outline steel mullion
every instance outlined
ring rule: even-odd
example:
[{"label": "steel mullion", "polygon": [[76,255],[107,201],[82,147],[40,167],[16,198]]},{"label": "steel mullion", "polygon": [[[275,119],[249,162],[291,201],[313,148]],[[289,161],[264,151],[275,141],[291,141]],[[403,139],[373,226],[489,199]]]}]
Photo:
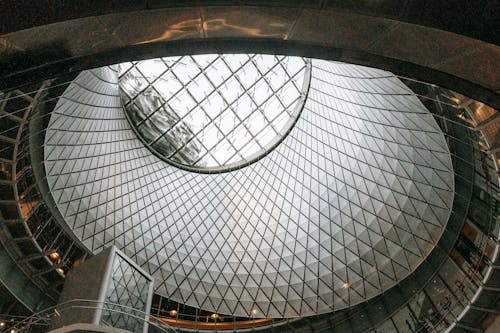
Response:
[{"label": "steel mullion", "polygon": [[[232,106],[234,102],[230,105],[229,104],[224,96],[220,91],[213,83],[205,72],[203,72],[204,75],[220,97],[222,98],[226,105],[229,105],[229,106],[224,109],[217,117],[221,117],[229,108],[233,113],[233,114],[240,122],[251,135],[251,134],[246,125],[246,124],[242,123],[240,118],[237,113]],[[246,161],[245,157],[241,153],[241,151],[234,146],[232,142],[228,138],[233,132],[233,130],[226,134],[224,134],[218,125],[214,121],[214,125],[223,135],[223,136],[219,143],[225,139],[228,141],[235,151],[230,157],[225,159],[224,163],[218,165],[221,167],[234,156],[237,154],[244,160]],[[230,77],[236,76],[236,72],[244,68],[244,67],[249,61],[248,59],[244,64],[240,64],[240,66],[234,73],[231,69],[223,59],[221,56],[221,59],[227,67],[231,70],[233,75]],[[238,108],[240,97],[238,96],[235,101]],[[229,79],[224,80],[221,85],[227,85],[227,81]],[[206,154],[198,159],[195,163],[201,160]],[[238,79],[238,82],[243,89],[244,87]]]},{"label": "steel mullion", "polygon": [[[229,104],[226,100],[226,102],[228,105],[219,115],[205,125],[203,129],[197,132],[195,135],[196,136],[201,132],[205,130],[206,127],[216,119],[222,115],[228,108],[232,108],[233,104],[238,101],[238,97],[237,99]],[[205,100],[215,92],[216,92],[225,100],[218,90],[218,89],[214,90],[203,99],[199,102],[201,103]],[[189,140],[175,152],[171,156],[177,153],[177,151],[181,149],[195,138],[194,137]],[[244,88],[244,93],[249,90],[253,88],[253,86],[258,82],[254,82],[248,89]],[[224,63],[231,71],[234,76],[235,71],[234,73],[228,65],[221,56],[220,60],[221,59]],[[226,78],[217,88],[218,88],[228,83]],[[242,124],[253,114],[251,113],[242,120]],[[195,163],[199,161],[204,156],[208,153],[208,149],[207,152],[198,159]],[[230,135],[236,129],[232,129],[227,135]],[[277,64],[265,73],[268,74]],[[168,131],[163,134],[164,136]],[[249,59],[245,64],[249,62]],[[239,70],[242,66],[237,69]],[[267,101],[267,100],[263,102],[265,103]],[[189,113],[192,111],[190,109]],[[250,131],[248,132],[252,135]]]},{"label": "steel mullion", "polygon": [[300,87],[298,87],[293,79],[295,76],[303,70],[304,71],[304,75],[307,75],[306,70],[308,66],[308,64],[312,61],[308,60],[304,60],[304,58],[301,59],[304,61],[303,68],[292,76],[290,76],[288,68],[288,58],[286,58],[287,63],[286,66],[283,66],[283,64],[280,60],[280,65],[283,69],[286,75],[289,79],[287,83],[289,82],[293,82],[292,83],[297,90],[301,93],[301,97],[303,93],[303,89]]},{"label": "steel mullion", "polygon": [[[253,104],[257,106],[258,107],[254,110],[259,112],[274,132],[275,135],[279,135],[277,130],[275,129],[273,125],[266,116],[265,114],[258,105],[255,99],[255,90],[257,87],[257,85],[255,85],[253,91],[254,92],[248,92],[247,95],[249,97]],[[273,97],[276,95],[272,89],[270,90],[274,93],[262,104],[262,108],[264,108],[266,103]],[[240,80],[238,76],[235,76],[239,83],[241,84]],[[269,84],[262,76],[264,83],[265,83]],[[258,143],[257,138],[255,135],[254,140]],[[258,70],[258,71],[260,75],[260,71]],[[259,79],[257,82],[261,81]],[[264,126],[264,128],[266,127],[268,126]],[[260,144],[259,142],[259,146],[261,146]]]},{"label": "steel mullion", "polygon": [[137,70],[141,75],[147,82],[147,86],[135,94],[127,104],[134,102],[136,98],[144,93],[144,91],[153,86],[154,83],[162,78],[163,75],[170,69],[168,65],[166,65],[163,61],[163,63],[166,67],[167,68],[163,71],[156,77],[151,81],[150,82],[149,77],[144,74],[137,66],[141,61],[135,63],[134,64],[133,62],[131,67],[124,74],[119,76],[119,80],[133,69]]},{"label": "steel mullion", "polygon": [[[148,115],[136,125],[137,127],[143,123],[147,120],[160,109],[166,105],[170,100],[175,99],[173,98],[178,99],[178,94],[184,89],[186,85],[180,80],[172,69],[171,69],[174,66],[168,67],[174,75],[181,86],[172,96],[164,101],[155,111]],[[198,74],[193,77],[190,82],[197,78],[200,74],[199,72]],[[137,95],[133,98],[135,99],[140,94],[135,94]],[[158,91],[152,86],[152,87],[158,94]],[[175,127],[175,125],[179,122],[177,122],[171,127]],[[183,119],[185,117],[181,117],[179,121]],[[159,79],[165,80],[163,78],[159,77]],[[187,112],[190,114],[191,110]],[[162,61],[165,63],[163,59],[162,57]],[[161,74],[163,75],[165,72]]]},{"label": "steel mullion", "polygon": [[[255,89],[260,79],[256,81],[246,90],[244,86],[241,82],[240,78],[235,73],[244,67],[240,67],[234,74],[235,77],[238,82],[244,89],[240,96],[244,95],[244,94],[248,96],[253,104],[257,107],[255,110],[260,112],[259,107],[260,107],[256,102],[254,98],[250,95],[249,91],[253,88],[255,93]],[[253,112],[246,117],[242,120],[236,112],[235,114],[239,121],[245,128],[248,132],[252,138],[259,146],[262,151],[266,149],[256,140],[256,136],[254,136],[247,126],[246,121],[253,113]],[[256,67],[261,77],[265,77],[269,72],[273,72],[273,70],[278,64],[273,65],[264,75],[259,69],[253,60],[255,56],[254,54],[252,57],[249,57],[249,61]],[[226,61],[222,59],[225,65],[229,68],[229,67]],[[262,103],[264,104],[270,99],[268,98]],[[219,93],[223,99],[223,95]],[[263,117],[267,120],[265,116]],[[261,132],[259,130],[258,134]],[[228,134],[232,133],[232,131],[229,133]]]},{"label": "steel mullion", "polygon": [[[217,115],[213,120],[202,105],[202,102],[207,98],[203,98],[200,102],[196,102],[199,109],[200,108],[207,118],[211,120],[209,123],[212,122],[217,129],[222,135],[222,137],[215,146],[210,150],[203,144],[202,140],[197,138],[198,134],[206,128],[204,125],[203,130],[197,132],[194,136],[207,151],[202,157],[195,161],[192,165],[194,165],[202,158],[208,153],[221,167],[223,163],[221,164],[216,157],[212,152],[214,147],[218,145],[222,140],[226,139],[230,144],[232,148],[238,151],[229,139],[228,141],[226,136],[220,128],[215,122],[215,119],[220,118],[224,112]],[[206,79],[207,77],[204,71],[207,68],[215,62],[219,57],[212,62],[203,69],[196,60],[191,56],[189,56],[196,65],[198,67],[199,73],[197,76],[203,75]],[[172,154],[168,157],[170,158],[177,154],[187,144],[184,144],[181,148],[177,150]],[[185,90],[195,102],[196,100],[188,88]],[[192,79],[189,83],[193,82],[196,84],[198,83]],[[190,114],[195,110],[193,109],[187,113]],[[223,81],[227,83],[227,80]],[[191,142],[192,140],[188,141]]]},{"label": "steel mullion", "polygon": [[[214,121],[201,106],[202,101],[198,102],[192,94],[187,87],[191,82],[195,82],[194,79],[198,77],[203,73],[200,69],[200,72],[186,84],[181,83],[184,89],[189,95],[196,105],[192,109],[188,110],[184,116],[180,117],[178,121],[171,126],[168,130],[164,132],[158,137],[148,145],[150,146],[157,142],[161,138],[165,137],[166,134],[170,132],[182,121],[187,118],[198,106],[206,116],[210,119],[210,123]],[[183,148],[195,138],[200,144],[207,152],[202,156],[205,156],[208,152],[213,159],[219,163],[217,159],[212,154],[209,150],[197,136],[201,131],[194,133],[189,126],[187,126],[192,135],[193,136],[166,158],[171,158],[177,154]],[[182,81],[178,77],[174,71],[172,71],[172,75],[180,82]],[[199,161],[198,158],[192,165]],[[221,130],[217,128],[219,131]]]},{"label": "steel mullion", "polygon": [[[226,79],[218,86],[216,86],[207,74],[203,68],[202,72],[204,76],[211,85],[213,90],[221,97],[226,105],[230,105],[229,104],[223,94],[220,92],[219,87],[223,85],[227,85],[227,80],[233,76],[236,76],[236,72],[241,71],[239,70],[244,70],[244,66],[248,64],[250,60],[250,56],[243,64],[240,64],[240,66],[234,73],[224,60],[223,57],[218,57],[224,64],[232,73],[233,75]],[[241,153],[232,143],[232,142],[226,138],[232,133],[232,131],[227,134],[229,135],[223,137],[229,142],[230,142],[232,147],[234,148],[236,153],[239,154],[242,159],[245,160],[244,156]],[[242,123],[237,113],[230,107],[229,107],[233,113],[235,117]],[[221,113],[221,115],[227,111],[228,107],[226,107]],[[248,127],[247,129],[246,124],[242,124],[248,132],[249,132]],[[226,159],[226,162],[232,158],[236,154],[234,154],[228,159]],[[244,88],[244,87],[238,79],[238,83]],[[239,96],[236,100],[239,105]],[[216,124],[215,126],[220,130],[220,129]]]},{"label": "steel mullion", "polygon": [[[279,135],[278,131],[274,127],[272,123],[267,118],[264,112],[261,111],[260,108],[255,100],[255,91],[257,84],[253,88],[253,92],[249,94],[249,91],[246,91],[246,94],[257,108],[256,111],[260,112],[260,113],[272,128],[276,135]],[[255,60],[256,54],[250,58],[250,60],[257,70],[258,74],[261,76],[262,80],[266,83],[268,87],[272,92],[272,96],[276,96],[276,92],[272,88],[270,84],[266,79],[266,76],[262,74],[261,70],[256,63]],[[235,77],[239,84],[243,86],[239,77],[235,73]],[[276,73],[272,70],[279,65],[277,64],[271,68],[272,75]],[[264,149],[256,139],[254,136],[254,141],[256,141],[262,149]],[[281,99],[278,98],[278,101],[283,105]],[[270,98],[264,102],[263,107],[264,107],[266,103]],[[256,82],[258,83],[260,80],[259,78]],[[280,60],[276,57],[274,58],[279,60]],[[282,85],[280,89],[284,86]]]},{"label": "steel mullion", "polygon": [[[256,67],[258,72],[267,85],[270,90],[272,91],[272,95],[275,96],[285,111],[288,111],[289,108],[283,103],[282,99],[278,97],[277,91],[274,90],[270,83],[267,79],[261,72],[254,59],[252,59],[252,64]],[[290,77],[290,76],[286,70],[284,70],[288,78],[285,81],[278,89],[278,91],[284,88],[284,86],[290,82],[292,82],[297,91],[301,92],[301,89],[298,89],[296,85],[294,84],[293,77],[295,77],[296,76]],[[278,61],[278,65],[279,65],[283,68],[281,64],[282,60],[280,60],[278,56],[274,56]],[[272,128],[275,132],[279,136],[278,132],[274,127],[272,123],[270,123]],[[296,74],[302,72],[305,68],[305,66],[303,66]],[[269,121],[263,112],[261,112],[266,120]],[[253,92],[252,101],[254,98],[255,92],[255,88]],[[290,116],[291,116],[289,112],[287,112]]]},{"label": "steel mullion", "polygon": [[[246,145],[253,140],[254,142],[258,144],[261,150],[265,152],[267,149],[261,145],[259,141],[257,139],[258,135],[260,134],[267,129],[267,127],[263,127],[259,132],[257,132],[255,136],[249,131],[249,133],[251,137],[248,141],[246,141],[244,145]],[[277,137],[281,138],[284,137],[280,134],[282,133],[276,133],[276,131],[275,130],[276,136]],[[281,114],[276,115],[271,121],[273,121],[277,118],[281,116]],[[228,160],[232,159],[236,154],[236,153],[232,155]],[[235,130],[232,130],[232,131],[228,133],[228,135],[232,133]],[[247,163],[248,161],[248,159],[244,158],[243,158]]]},{"label": "steel mullion", "polygon": [[[141,95],[146,89],[151,88],[160,96],[163,95],[154,87],[153,83],[159,80],[166,80],[162,77],[169,69],[170,71],[171,67],[165,63],[162,57],[161,60],[165,65],[168,68],[160,74],[151,84],[145,75],[138,69],[137,70],[148,83],[148,87],[144,88],[144,89],[137,93],[131,98],[126,91],[120,88],[129,98],[126,105],[132,104],[131,103],[135,104],[135,101],[139,95]],[[177,81],[180,83],[181,87],[176,91],[174,93],[171,97],[167,99],[157,108],[149,114],[144,116],[146,117],[141,120],[136,124],[134,126],[138,127],[144,123],[148,120],[154,115],[170,101],[175,98],[178,99],[177,94],[181,92],[185,87],[181,80],[176,77]],[[132,68],[136,68],[134,64],[128,71]],[[197,77],[197,74],[193,79]],[[176,122],[174,126],[178,123]],[[154,140],[156,141],[158,138]]]},{"label": "steel mullion", "polygon": [[[202,130],[198,131],[195,135],[195,138],[200,132],[204,131],[207,126],[217,119],[220,115],[218,115],[213,119],[209,117],[210,121],[206,124]],[[212,90],[209,94],[204,97],[198,104],[202,103],[206,100],[213,94],[217,91],[216,90]],[[196,108],[196,106],[189,110],[185,116],[181,117],[180,121],[181,120],[182,120]],[[226,79],[215,89],[217,89],[223,85],[227,84],[227,79]],[[194,137],[189,140],[182,146],[177,150],[181,149],[187,144],[194,139]],[[162,136],[163,136],[171,130],[177,123],[167,131],[162,134]],[[234,102],[224,109],[225,112]],[[200,72],[199,74],[195,76],[195,78],[202,73]],[[220,57],[221,61],[224,58]],[[229,69],[230,69],[230,67],[226,65]],[[177,153],[177,151],[173,153]],[[234,74],[233,71],[232,74]]]},{"label": "steel mullion", "polygon": [[[302,65],[301,69],[291,76],[287,68],[283,66],[283,61],[289,58],[284,58],[283,60],[279,60],[278,56],[275,56],[279,61],[276,66],[273,66],[273,70],[278,65],[282,67],[285,73],[288,78],[285,83],[282,84],[278,90],[283,88],[283,87],[291,81],[295,88],[300,94],[302,98],[303,91],[302,88],[297,87],[296,82],[295,84],[294,78],[307,69],[307,62],[306,62]],[[253,63],[257,68],[257,69],[264,79],[273,93],[274,96],[281,97],[272,87],[270,83],[267,80],[265,76],[261,74],[260,69]],[[285,110],[289,110],[289,106],[286,106],[283,102],[281,98],[278,98],[278,100]],[[289,104],[293,106],[293,103]],[[289,114],[292,116],[291,112]],[[305,72],[304,75],[306,74]]]}]

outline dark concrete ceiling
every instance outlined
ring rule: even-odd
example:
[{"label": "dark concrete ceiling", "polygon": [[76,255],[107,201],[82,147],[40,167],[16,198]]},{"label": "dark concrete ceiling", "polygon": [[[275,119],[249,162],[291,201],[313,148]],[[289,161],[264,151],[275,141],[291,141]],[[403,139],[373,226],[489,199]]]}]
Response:
[{"label": "dark concrete ceiling", "polygon": [[4,1],[0,13],[1,30],[0,41],[0,90],[16,86],[26,82],[122,61],[188,53],[229,52],[253,52],[289,54],[337,60],[378,67],[403,75],[434,83],[457,91],[498,108],[500,87],[498,66],[500,54],[497,35],[498,25],[495,21],[498,5],[496,1],[392,1],[375,0],[369,1],[241,1],[237,3],[253,6],[229,6],[230,1],[185,1],[181,2],[150,0],[145,2],[125,1],[82,1],[78,2],[44,1],[35,5],[27,1]]},{"label": "dark concrete ceiling", "polygon": [[242,0],[238,1],[222,0],[211,1],[195,0],[174,1],[170,0],[116,0],[102,1],[98,0],[78,1],[62,1],[50,0],[37,2],[25,0],[7,0],[3,2],[0,14],[0,34],[6,33],[38,26],[77,18],[123,12],[175,7],[246,5],[256,6],[308,8],[315,9],[331,9],[349,11],[355,13],[398,20],[452,32],[492,43],[498,43],[498,15],[500,7],[497,0],[476,0],[472,1],[456,0],[441,1],[427,0],[293,0],[289,1],[279,0]]}]

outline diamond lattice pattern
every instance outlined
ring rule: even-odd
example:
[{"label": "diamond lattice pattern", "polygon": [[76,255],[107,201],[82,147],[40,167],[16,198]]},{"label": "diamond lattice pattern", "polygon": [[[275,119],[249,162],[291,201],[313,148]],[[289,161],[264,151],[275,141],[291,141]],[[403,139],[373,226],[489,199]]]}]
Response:
[{"label": "diamond lattice pattern", "polygon": [[182,303],[219,313],[247,316],[255,309],[261,317],[292,317],[323,313],[348,307],[378,295],[408,276],[422,262],[437,243],[449,216],[453,197],[453,175],[449,152],[443,134],[432,116],[415,96],[393,74],[376,69],[313,59],[311,85],[304,109],[295,126],[285,140],[264,158],[244,168],[221,174],[200,174],[179,169],[154,156],[137,137],[127,121],[120,101],[117,69],[103,68],[81,73],[64,93],[50,119],[45,138],[45,166],[51,193],[66,223],[91,251],[96,253],[113,243],[155,277],[156,292]]},{"label": "diamond lattice pattern", "polygon": [[152,282],[119,255],[116,255],[113,262],[112,272],[108,287],[104,305],[101,320],[105,325],[123,329],[132,332],[143,333],[145,322],[149,318],[145,318],[144,312],[148,310],[146,307],[149,295],[149,287]]},{"label": "diamond lattice pattern", "polygon": [[300,114],[304,102],[308,79],[306,69],[309,62],[303,58],[268,55],[244,54],[221,54],[162,58],[119,64],[120,95],[130,122],[145,144],[159,156],[177,166],[190,168],[202,172],[227,171],[252,162],[273,149],[287,134]]}]

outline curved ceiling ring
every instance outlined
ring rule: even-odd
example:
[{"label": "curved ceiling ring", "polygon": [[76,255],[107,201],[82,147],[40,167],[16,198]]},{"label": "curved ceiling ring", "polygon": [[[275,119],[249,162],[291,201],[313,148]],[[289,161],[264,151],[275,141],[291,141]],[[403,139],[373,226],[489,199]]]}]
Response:
[{"label": "curved ceiling ring", "polygon": [[[443,30],[382,17],[375,12],[370,16],[332,8],[306,9],[291,7],[248,6],[190,7],[179,8],[174,5],[168,8],[91,16],[44,25],[0,35],[1,90],[34,80],[34,73],[38,79],[126,61],[171,55],[206,53],[252,52],[296,55],[342,61],[385,69],[404,76],[409,76],[455,90],[497,108],[500,104],[498,94],[498,64],[500,57],[500,46]],[[144,25],[145,19],[150,24]]]}]

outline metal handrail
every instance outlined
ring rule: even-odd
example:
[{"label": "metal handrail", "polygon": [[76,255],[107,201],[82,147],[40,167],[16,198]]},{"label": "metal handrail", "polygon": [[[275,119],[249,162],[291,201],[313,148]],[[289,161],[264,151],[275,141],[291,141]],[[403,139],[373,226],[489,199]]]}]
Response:
[{"label": "metal handrail", "polygon": [[[166,333],[177,332],[177,330],[158,319],[141,310],[128,306],[111,302],[82,299],[74,299],[42,310],[18,322],[10,328],[17,332],[26,332],[34,326],[48,326],[54,317],[60,317],[61,314],[72,309],[97,309],[125,315],[148,323],[149,324]],[[87,303],[90,305],[74,304],[76,303]]]},{"label": "metal handrail", "polygon": [[298,318],[270,318],[250,316],[247,318],[241,318],[229,315],[228,316],[220,315],[215,319],[209,315],[191,314],[176,312],[175,315],[170,315],[168,311],[163,310],[153,307],[151,310],[151,315],[173,327],[180,328],[188,331],[192,330],[199,331],[216,329],[217,330],[227,330],[245,328],[250,328],[254,330],[265,328],[271,326],[278,326],[297,319]]},{"label": "metal handrail", "polygon": [[[244,327],[240,327],[233,317],[225,317],[230,320],[226,322],[206,322],[198,320],[202,317],[185,314],[180,314],[173,318],[158,316],[153,312],[146,318],[146,312],[129,306],[110,302],[85,299],[73,299],[42,310],[28,317],[25,317],[8,328],[13,329],[17,332],[28,332],[30,328],[37,326],[48,327],[54,318],[63,315],[61,314],[72,309],[97,309],[126,315],[137,319],[146,321],[151,325],[159,329],[163,332],[175,332],[181,328],[188,331],[211,330],[229,330],[238,328],[243,331],[250,330],[257,330],[272,326],[277,326],[288,323],[290,320],[263,318],[250,318],[242,322]],[[184,320],[192,322],[194,326],[186,325],[178,325],[181,323],[169,323],[166,319],[172,319],[172,321]]]}]

